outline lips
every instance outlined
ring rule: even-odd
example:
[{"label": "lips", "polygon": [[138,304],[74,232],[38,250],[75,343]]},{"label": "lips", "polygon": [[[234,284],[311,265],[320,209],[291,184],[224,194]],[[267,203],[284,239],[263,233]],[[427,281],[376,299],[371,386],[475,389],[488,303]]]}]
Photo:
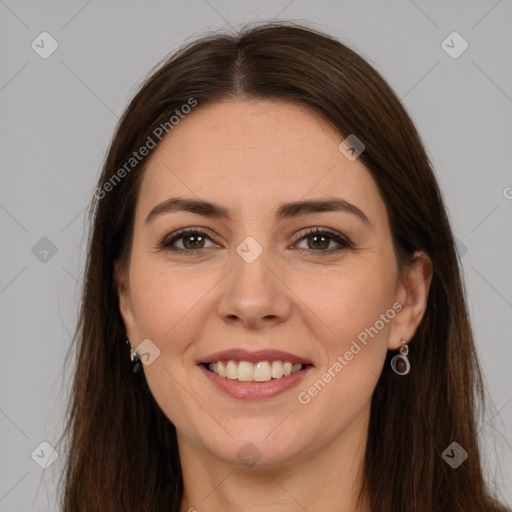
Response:
[{"label": "lips", "polygon": [[307,359],[291,353],[279,350],[270,349],[268,350],[250,351],[243,349],[232,349],[223,351],[212,353],[197,363],[202,364],[216,363],[219,361],[227,361],[231,360],[236,362],[245,361],[250,362],[255,364],[260,362],[267,361],[271,362],[276,361],[291,362],[292,364],[312,365],[311,361]]},{"label": "lips", "polygon": [[303,369],[292,374],[264,382],[245,382],[221,377],[215,373],[207,369],[205,364],[199,364],[198,367],[206,379],[206,381],[210,383],[220,392],[236,399],[249,400],[257,400],[273,398],[297,386],[303,381],[313,368],[310,364]]},{"label": "lips", "polygon": [[306,358],[287,352],[273,349],[269,350],[249,351],[242,349],[232,349],[213,353],[198,362],[208,380],[220,390],[236,398],[251,399],[269,398],[275,396],[299,383],[313,367],[312,363]]}]

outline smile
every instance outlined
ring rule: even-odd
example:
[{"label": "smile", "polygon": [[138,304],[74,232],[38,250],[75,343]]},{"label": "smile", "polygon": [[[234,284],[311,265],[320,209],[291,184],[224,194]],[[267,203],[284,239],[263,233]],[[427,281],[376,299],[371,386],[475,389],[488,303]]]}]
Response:
[{"label": "smile", "polygon": [[249,350],[242,348],[234,348],[213,353],[199,359],[196,363],[206,378],[217,390],[234,398],[246,400],[260,400],[275,397],[300,384],[314,368],[313,362],[306,357],[277,349]]},{"label": "smile", "polygon": [[239,361],[230,360],[226,361],[218,361],[207,364],[207,369],[220,377],[241,382],[267,382],[276,379],[280,379],[301,371],[305,365],[288,361],[261,361],[254,363],[247,361]]}]

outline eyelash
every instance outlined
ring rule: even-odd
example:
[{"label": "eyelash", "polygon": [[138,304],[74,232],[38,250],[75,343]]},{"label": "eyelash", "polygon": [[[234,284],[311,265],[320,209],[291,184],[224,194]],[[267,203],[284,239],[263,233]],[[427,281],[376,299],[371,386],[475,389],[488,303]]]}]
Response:
[{"label": "eyelash", "polygon": [[[315,253],[319,256],[326,254],[332,255],[348,249],[354,249],[353,243],[335,231],[327,229],[320,229],[316,228],[310,228],[297,239],[296,244],[309,237],[314,236],[325,236],[338,243],[341,247],[337,249],[324,250],[316,251],[312,249],[299,249],[297,250]],[[183,238],[187,235],[199,235],[214,241],[208,233],[195,228],[185,228],[163,238],[158,245],[159,250],[170,251],[177,253],[190,253],[194,254],[204,250],[204,248],[194,249],[184,249],[172,247],[175,242]]]}]

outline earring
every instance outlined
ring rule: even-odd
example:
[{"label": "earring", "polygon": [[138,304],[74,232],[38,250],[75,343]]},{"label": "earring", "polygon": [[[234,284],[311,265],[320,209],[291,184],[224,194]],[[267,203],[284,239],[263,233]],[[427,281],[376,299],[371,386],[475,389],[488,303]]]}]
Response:
[{"label": "earring", "polygon": [[397,354],[392,358],[390,363],[393,371],[399,375],[405,375],[409,373],[410,369],[410,363],[407,356],[408,354],[408,346],[406,340],[400,339],[403,343],[399,350],[399,354]]},{"label": "earring", "polygon": [[[130,346],[130,348],[131,370],[134,374],[139,372],[141,368],[141,361],[139,356],[133,347]],[[129,339],[125,342],[129,344]]]}]

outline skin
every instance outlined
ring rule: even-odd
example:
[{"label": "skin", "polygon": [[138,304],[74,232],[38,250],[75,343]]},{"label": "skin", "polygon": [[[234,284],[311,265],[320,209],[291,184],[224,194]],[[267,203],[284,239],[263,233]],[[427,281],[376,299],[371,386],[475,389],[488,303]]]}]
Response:
[{"label": "skin", "polygon": [[[411,340],[425,311],[432,273],[429,256],[417,251],[415,263],[399,275],[384,202],[372,177],[360,159],[349,161],[337,148],[343,138],[320,117],[301,106],[275,100],[229,101],[198,107],[178,124],[149,157],[136,207],[133,243],[129,263],[115,265],[121,314],[132,347],[149,338],[161,354],[143,368],[149,387],[161,409],[176,426],[185,488],[181,510],[245,511],[354,510],[367,437],[371,396],[381,372],[387,351],[399,349],[402,339]],[[310,359],[315,366],[303,383],[273,398],[255,401],[239,400],[221,393],[206,379],[196,362],[210,353],[239,346],[251,350],[277,348]],[[403,307],[306,406],[296,399],[299,392],[308,390],[366,328],[372,326],[396,301]],[[359,207],[371,221],[371,228],[353,214],[338,212],[313,213],[277,222],[273,213],[282,202],[340,197]],[[171,197],[201,199],[220,204],[231,211],[231,220],[214,219],[190,212],[165,213],[146,226],[144,220],[154,206]],[[158,249],[159,240],[186,226],[209,231],[213,235],[199,243],[200,253],[180,254]],[[340,246],[333,240],[316,246],[303,230],[312,227],[329,228],[349,238],[357,248],[328,253]],[[264,249],[261,255],[250,264],[240,257],[235,248],[249,235]],[[250,441],[261,457],[252,468],[242,464],[236,453]],[[186,236],[176,241],[174,246],[188,251],[196,240]]]}]

